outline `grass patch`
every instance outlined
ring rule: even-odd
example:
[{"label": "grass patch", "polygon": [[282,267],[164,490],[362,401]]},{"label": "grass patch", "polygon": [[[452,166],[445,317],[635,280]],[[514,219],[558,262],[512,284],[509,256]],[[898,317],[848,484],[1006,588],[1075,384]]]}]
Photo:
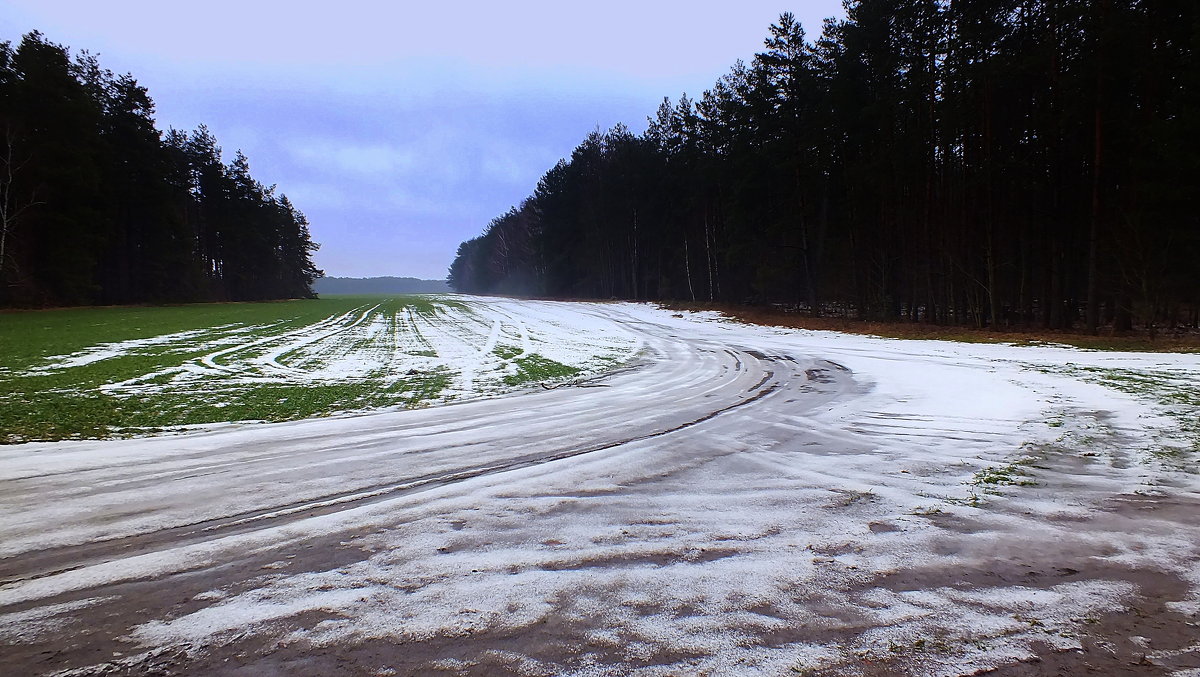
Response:
[{"label": "grass patch", "polygon": [[412,312],[424,315],[434,315],[439,307],[449,310],[462,311],[469,311],[468,306],[460,301],[450,298],[433,295],[413,295],[401,297],[406,305]]},{"label": "grass patch", "polygon": [[[491,346],[492,358],[479,363],[478,355],[496,329],[496,318],[476,315],[477,303],[439,295],[335,295],[313,300],[144,307],[84,308],[0,313],[0,443],[119,437],[232,421],[283,421],[372,409],[419,406],[478,393],[493,394],[534,382],[560,381],[616,365],[610,349],[599,347],[590,361],[575,367],[524,351],[513,333],[521,321],[500,319],[501,344]],[[563,339],[593,348],[593,336],[567,334]]]},{"label": "grass patch", "polygon": [[[1181,436],[1177,436],[1168,444],[1160,443],[1146,450],[1153,456],[1176,465],[1180,469],[1194,470],[1185,463],[1200,453],[1200,380],[1193,374],[1182,374],[1166,370],[1146,369],[1139,370],[1073,365],[1064,365],[1056,368],[1030,367],[1039,372],[1071,376],[1156,403],[1160,411],[1177,422]],[[1091,437],[1082,437],[1079,442],[1086,444],[1093,441]],[[1179,446],[1180,437],[1185,441],[1185,446]],[[1085,452],[1085,456],[1097,455]]]},{"label": "grass patch", "polygon": [[514,358],[523,353],[523,350],[512,346],[497,345],[492,352],[502,359],[506,360]]},{"label": "grass patch", "polygon": [[1012,486],[1035,486],[1036,482],[1028,478],[1028,474],[1022,467],[1023,463],[1012,463],[1004,466],[989,466],[978,471],[974,474],[970,484],[981,487]]},{"label": "grass patch", "polygon": [[1088,380],[1122,392],[1150,398],[1166,407],[1200,408],[1200,384],[1192,379],[1180,379],[1178,375],[1169,372],[1150,370],[1135,370],[1093,367],[1079,367],[1074,370]]},{"label": "grass patch", "polygon": [[[416,372],[385,379],[382,374],[337,382],[282,383],[210,370],[202,380],[175,387],[171,379],[201,358],[232,347],[274,337],[344,315],[354,318],[371,309],[393,317],[406,308],[432,315],[437,305],[466,309],[461,302],[430,296],[329,296],[320,299],[257,303],[194,304],[177,306],[85,308],[0,313],[0,443],[123,436],[159,431],[164,428],[230,421],[284,421],[355,410],[397,406],[417,406],[440,395],[452,376],[444,370]],[[151,339],[145,343],[122,346],[120,353],[87,362],[89,352],[105,344]],[[56,356],[75,356],[79,364],[66,368],[56,368]],[[217,366],[230,363],[231,357],[210,357]],[[113,386],[136,379],[136,385],[115,391]],[[170,341],[154,338],[178,334]],[[372,348],[361,340],[358,349]],[[277,359],[287,365],[286,355]]]},{"label": "grass patch", "polygon": [[534,382],[553,381],[572,377],[580,373],[579,369],[549,359],[536,354],[516,358],[513,362],[517,369],[516,373],[505,376],[503,380],[506,385],[513,386]]},{"label": "grass patch", "polygon": [[1187,440],[1187,446],[1181,447],[1177,443],[1157,445],[1149,449],[1149,453],[1182,469],[1194,470],[1185,463],[1200,452],[1200,384],[1194,377],[1188,378],[1172,372],[1153,370],[1137,370],[1091,367],[1079,367],[1074,370],[1084,379],[1129,394],[1154,401],[1159,404],[1162,412],[1177,421],[1183,438]]}]

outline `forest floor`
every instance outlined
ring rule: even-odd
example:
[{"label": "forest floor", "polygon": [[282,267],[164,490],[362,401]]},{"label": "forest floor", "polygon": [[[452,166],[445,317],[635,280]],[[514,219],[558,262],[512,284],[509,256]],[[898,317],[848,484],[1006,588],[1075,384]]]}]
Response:
[{"label": "forest floor", "polygon": [[[37,675],[837,675],[1200,675],[1200,355],[1092,351],[1060,346],[906,340],[745,324],[711,311],[683,312],[625,303],[568,303],[451,297],[476,316],[497,316],[488,334],[582,338],[577,355],[623,355],[620,365],[586,378],[560,378],[552,388],[480,389],[442,405],[257,425],[225,425],[175,435],[16,444],[0,447],[0,658],[6,673]],[[466,349],[449,331],[431,344],[441,354]],[[504,359],[486,339],[470,344],[479,360]],[[571,365],[571,353],[546,347],[530,352]]]},{"label": "forest floor", "polygon": [[1159,329],[1152,338],[1150,332],[1143,328],[1118,333],[1110,327],[1102,327],[1095,336],[1083,330],[1052,330],[1014,327],[997,329],[947,326],[905,321],[887,322],[826,315],[816,317],[800,312],[773,306],[696,302],[673,302],[662,305],[669,309],[699,311],[712,310],[751,324],[829,331],[903,339],[941,340],[977,343],[1008,343],[1016,345],[1052,344],[1095,350],[1200,353],[1200,329]]}]

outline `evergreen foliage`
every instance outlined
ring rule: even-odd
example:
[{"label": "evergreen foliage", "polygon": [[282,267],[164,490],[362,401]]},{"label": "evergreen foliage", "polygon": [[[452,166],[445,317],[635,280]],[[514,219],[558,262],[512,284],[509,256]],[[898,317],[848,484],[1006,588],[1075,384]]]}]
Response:
[{"label": "evergreen foliage", "polygon": [[67,49],[33,31],[16,46],[0,42],[0,306],[32,306],[293,298],[312,296],[311,283],[320,273],[310,259],[317,246],[311,241],[305,217],[286,197],[252,179],[246,158],[239,152],[230,165],[223,164],[216,141],[204,126],[189,134],[173,129],[164,134],[155,128],[153,100],[131,75],[116,76],[85,51],[72,59]]},{"label": "evergreen foliage", "polygon": [[790,13],[782,15],[751,64],[738,63],[698,100],[664,101],[640,137],[621,127],[589,135],[572,154],[547,172],[531,197],[461,246],[448,278],[458,291],[575,297],[783,303],[812,312],[962,325],[1067,328],[1196,325],[1200,311],[1200,139],[1200,7],[1185,0],[1022,1],[860,0],[848,2],[845,21],[828,20],[814,42]]}]

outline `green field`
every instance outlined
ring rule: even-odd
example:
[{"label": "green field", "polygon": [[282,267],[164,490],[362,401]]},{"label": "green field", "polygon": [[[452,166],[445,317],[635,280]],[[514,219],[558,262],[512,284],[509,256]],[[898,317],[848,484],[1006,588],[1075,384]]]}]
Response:
[{"label": "green field", "polygon": [[[284,421],[334,413],[400,406],[410,407],[461,396],[448,389],[459,370],[456,360],[474,359],[494,321],[450,296],[332,296],[316,300],[151,307],[90,308],[0,313],[0,443],[152,434],[170,428],[228,421]],[[510,329],[502,325],[479,384],[510,389],[537,381],[570,377],[580,370],[522,349]]]}]

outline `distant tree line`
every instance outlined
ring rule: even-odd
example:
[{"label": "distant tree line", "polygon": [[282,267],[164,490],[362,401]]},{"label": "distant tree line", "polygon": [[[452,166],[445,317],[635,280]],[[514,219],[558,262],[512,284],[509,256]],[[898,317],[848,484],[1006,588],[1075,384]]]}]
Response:
[{"label": "distant tree line", "polygon": [[67,49],[33,31],[14,48],[9,42],[0,44],[0,306],[111,304],[213,300],[250,300],[312,296],[310,285],[319,274],[310,257],[317,246],[311,241],[305,216],[283,195],[251,178],[246,157],[239,152],[231,163],[223,164],[217,141],[204,126],[189,134],[173,129],[163,134],[155,126],[153,101],[131,75],[114,76],[85,51],[72,59]]},{"label": "distant tree line", "polygon": [[490,223],[481,236],[461,244],[448,278],[459,291],[578,297],[784,303],[810,312],[952,324],[1057,328],[1197,323],[1200,292],[1200,5],[1190,0],[861,0],[847,2],[846,20],[826,20],[820,37],[812,42],[791,14],[783,14],[750,64],[739,62],[698,100],[664,101],[641,136],[622,126],[592,134],[542,178],[531,197]]},{"label": "distant tree line", "polygon": [[314,282],[313,289],[320,294],[424,294],[449,292],[450,288],[445,280],[429,280],[407,277],[382,277],[360,278],[338,277],[321,277]]}]

